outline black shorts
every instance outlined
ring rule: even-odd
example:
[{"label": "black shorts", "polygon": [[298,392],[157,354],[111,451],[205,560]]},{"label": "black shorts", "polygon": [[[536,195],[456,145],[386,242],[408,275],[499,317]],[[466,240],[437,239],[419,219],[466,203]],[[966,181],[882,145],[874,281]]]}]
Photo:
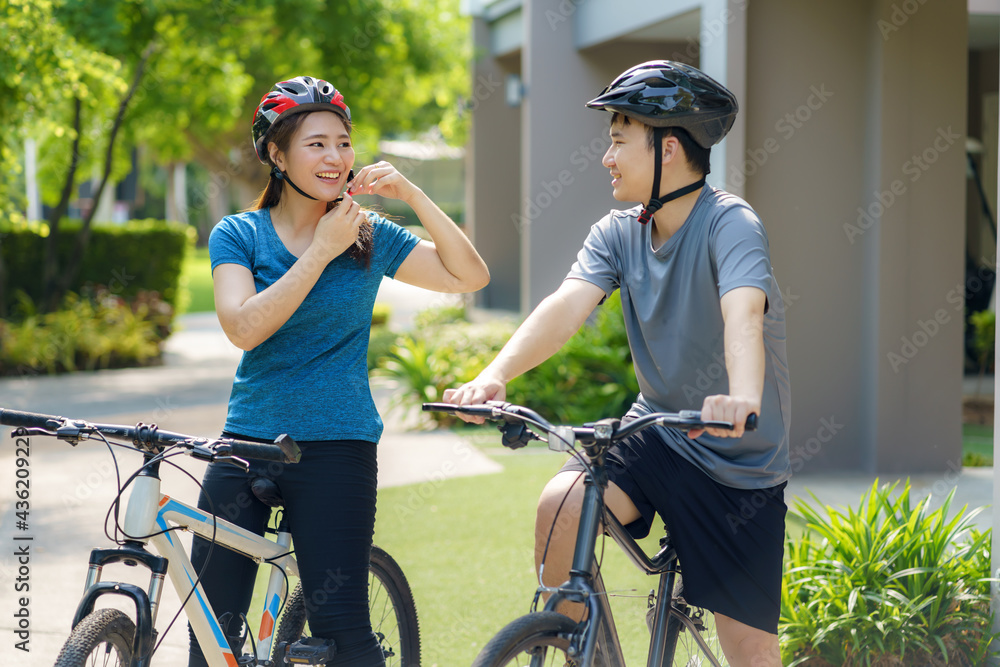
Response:
[{"label": "black shorts", "polygon": [[[729,487],[719,483],[670,447],[654,429],[648,429],[614,446],[608,454],[608,477],[627,494],[642,516],[625,527],[636,540],[648,536],[657,512],[668,527],[681,564],[686,599],[690,604],[723,614],[755,628],[776,634],[779,617],[785,518],[784,483],[769,488],[750,490]],[[564,465],[563,471],[583,471],[583,464],[574,458]]]}]

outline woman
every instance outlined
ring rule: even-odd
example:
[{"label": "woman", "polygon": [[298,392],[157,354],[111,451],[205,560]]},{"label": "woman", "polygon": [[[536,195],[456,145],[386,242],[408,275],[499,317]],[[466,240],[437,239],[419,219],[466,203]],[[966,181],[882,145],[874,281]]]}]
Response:
[{"label": "woman", "polygon": [[[427,196],[386,161],[363,167],[353,174],[355,155],[351,142],[351,116],[342,94],[327,82],[308,76],[277,83],[257,107],[252,128],[256,156],[272,170],[266,189],[248,211],[222,219],[209,239],[217,315],[228,338],[245,352],[236,373],[225,428],[226,436],[269,441],[286,432],[298,442],[304,455],[298,465],[254,465],[248,474],[232,466],[212,464],[206,472],[199,508],[211,507],[237,524],[262,534],[270,512],[250,491],[251,479],[265,475],[278,483],[288,514],[313,636],[335,640],[338,665],[380,665],[384,662],[367,617],[367,568],[374,527],[376,487],[376,445],[383,429],[368,387],[366,355],[373,304],[383,275],[439,292],[472,292],[488,284],[489,270],[465,235]],[[223,548],[214,549],[206,566],[207,541],[196,540],[192,556],[216,616],[228,618],[227,633],[235,646],[252,593],[257,564]],[[352,195],[373,194],[405,201],[413,210],[433,241],[422,241],[402,228],[360,208]],[[190,666],[206,665],[192,636]]]}]

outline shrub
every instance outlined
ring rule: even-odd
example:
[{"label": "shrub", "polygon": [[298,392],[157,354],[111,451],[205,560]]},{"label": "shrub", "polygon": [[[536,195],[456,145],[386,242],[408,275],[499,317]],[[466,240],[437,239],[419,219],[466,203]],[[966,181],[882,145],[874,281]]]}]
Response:
[{"label": "shrub", "polygon": [[43,314],[37,313],[30,298],[21,291],[17,295],[20,318],[17,322],[0,320],[0,375],[55,373],[150,364],[161,358],[160,342],[169,335],[173,310],[156,293],[139,293],[131,305],[106,290],[97,290],[86,296],[68,293],[60,310]]},{"label": "shrub", "polygon": [[383,325],[379,325],[371,327],[367,355],[367,365],[369,372],[381,365],[384,359],[388,357],[392,349],[397,343],[399,335]]},{"label": "shrub", "polygon": [[[578,423],[603,417],[624,415],[639,391],[624,328],[620,300],[616,294],[597,311],[593,324],[585,326],[555,355],[537,368],[511,382],[508,388],[509,400],[529,406],[556,422]],[[486,323],[469,323],[462,307],[447,306],[422,312],[416,318],[416,331],[403,336],[375,375],[393,380],[401,389],[394,404],[414,409],[422,402],[441,401],[445,389],[458,386],[475,378],[495,356],[514,331],[513,324],[501,321]],[[448,415],[434,413],[428,416],[438,426],[454,425],[457,421]]]},{"label": "shrub", "polygon": [[[391,407],[409,410],[419,410],[420,403],[441,401],[445,389],[458,386],[476,377],[512,334],[512,326],[499,322],[482,323],[459,322],[450,325],[426,328],[402,335],[382,364],[372,375],[390,380],[399,388]],[[429,417],[437,426],[448,426],[457,423],[456,419],[441,413],[431,413]]]},{"label": "shrub", "polygon": [[966,513],[964,508],[952,518],[948,517],[954,489],[938,510],[930,510],[928,497],[911,507],[909,483],[896,495],[896,485],[880,488],[877,480],[861,500],[858,511],[817,508],[798,500],[795,511],[807,526],[800,540],[787,539],[788,556],[782,590],[780,629],[783,665],[816,667],[841,666],[849,667],[982,665],[992,639],[990,603],[990,533],[973,529],[972,521],[982,508]]},{"label": "shrub", "polygon": [[620,298],[617,292],[596,311],[593,323],[583,327],[553,356],[535,369],[511,382],[508,388],[510,400],[533,408],[556,422],[577,424],[606,417],[618,417],[625,414],[639,393],[623,318]]},{"label": "shrub", "polygon": [[974,350],[977,356],[980,368],[987,372],[993,370],[994,362],[996,312],[986,310],[970,314],[969,322],[973,329],[972,341]]},{"label": "shrub", "polygon": [[[178,287],[185,254],[193,244],[196,233],[192,226],[155,220],[134,220],[124,224],[96,223],[92,228],[90,243],[75,284],[70,286],[70,291],[79,293],[90,286],[102,286],[131,303],[142,292],[155,292],[172,307],[177,307]],[[17,303],[15,293],[20,289],[36,303],[41,299],[43,286],[40,280],[49,230],[47,225],[38,222],[15,224],[4,220],[0,226],[3,242],[0,246],[6,271],[6,295],[8,308]],[[80,229],[80,222],[66,220],[61,224],[58,252],[61,267],[65,267],[74,248],[75,238]]]}]

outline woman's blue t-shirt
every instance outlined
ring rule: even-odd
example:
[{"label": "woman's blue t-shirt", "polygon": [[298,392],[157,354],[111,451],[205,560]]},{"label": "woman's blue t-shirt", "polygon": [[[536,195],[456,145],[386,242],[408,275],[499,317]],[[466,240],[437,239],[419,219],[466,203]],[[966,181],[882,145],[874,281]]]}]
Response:
[{"label": "woman's blue t-shirt", "polygon": [[[237,370],[231,394],[225,428],[226,432],[270,440],[285,432],[300,441],[331,440],[363,440],[377,443],[384,428],[370,392],[367,364],[367,352],[373,305],[383,276],[391,277],[420,240],[407,230],[369,212],[374,229],[373,251],[369,269],[345,253],[330,262],[301,305],[282,327],[254,349],[244,353]],[[290,269],[297,259],[286,248],[273,228],[268,208],[228,216],[214,227],[208,242],[212,268],[229,263],[245,266],[252,272],[258,293],[274,283]]]}]

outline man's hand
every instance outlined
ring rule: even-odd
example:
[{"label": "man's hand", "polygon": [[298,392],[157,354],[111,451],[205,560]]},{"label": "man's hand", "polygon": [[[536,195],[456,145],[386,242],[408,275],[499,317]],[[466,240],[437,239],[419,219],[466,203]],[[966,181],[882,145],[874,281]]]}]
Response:
[{"label": "man's hand", "polygon": [[742,437],[746,420],[751,413],[759,416],[760,410],[759,401],[753,401],[744,397],[724,395],[713,395],[705,398],[701,411],[702,421],[726,421],[734,424],[734,430],[728,430],[715,428],[691,430],[688,435],[692,439],[696,438],[706,432],[710,435],[720,437],[735,438]]},{"label": "man's hand", "polygon": [[[482,374],[474,380],[458,388],[446,389],[443,395],[443,402],[461,405],[480,404],[490,400],[504,401],[506,394],[506,384],[485,374]],[[459,418],[467,422],[481,424],[485,422],[485,417],[462,414],[457,414]]]}]

